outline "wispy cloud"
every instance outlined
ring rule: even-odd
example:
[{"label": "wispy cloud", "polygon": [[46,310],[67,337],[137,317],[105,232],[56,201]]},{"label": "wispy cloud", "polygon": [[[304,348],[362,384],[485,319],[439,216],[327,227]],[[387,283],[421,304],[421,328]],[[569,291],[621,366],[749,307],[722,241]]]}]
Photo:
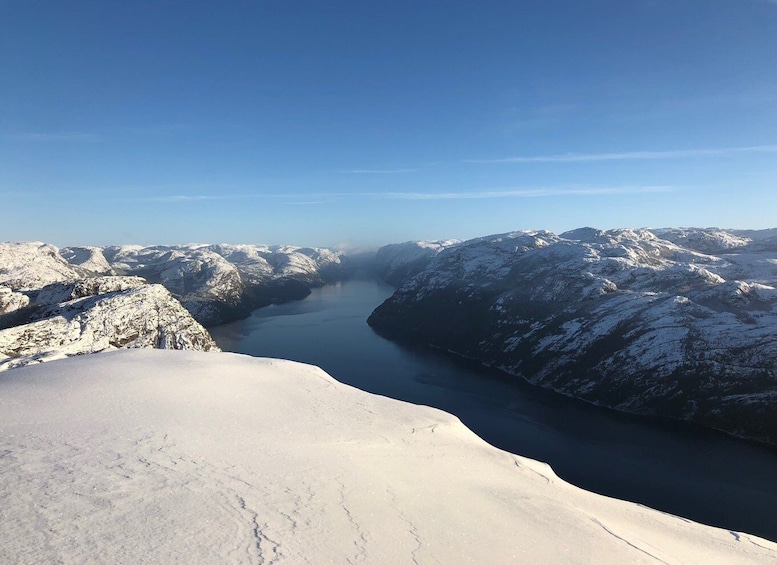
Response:
[{"label": "wispy cloud", "polygon": [[646,160],[669,159],[692,157],[727,156],[745,153],[768,153],[777,152],[777,145],[762,145],[760,146],[732,147],[726,148],[680,150],[668,151],[647,151],[579,154],[581,153],[571,153],[551,155],[529,156],[522,156],[494,159],[470,159],[463,162],[480,164],[497,163],[581,163],[628,160]]},{"label": "wispy cloud", "polygon": [[[232,194],[224,193],[226,194],[196,195],[183,195],[185,194],[162,196],[151,196],[143,195],[128,199],[135,201],[173,203],[177,203],[238,200],[260,199],[275,200],[286,200],[295,205],[307,205],[324,203],[326,198],[330,198],[346,196],[352,196],[352,193],[238,193]],[[364,196],[368,193],[362,193],[355,196]]]},{"label": "wispy cloud", "polygon": [[463,200],[509,198],[535,198],[561,196],[598,196],[673,192],[677,188],[670,186],[625,186],[621,187],[605,187],[551,188],[523,189],[487,191],[434,193],[412,192],[393,192],[374,194],[380,197],[392,199],[413,200]]},{"label": "wispy cloud", "polygon": [[281,201],[295,205],[310,205],[325,204],[337,201],[353,199],[425,201],[438,200],[477,200],[515,198],[537,198],[561,196],[577,196],[582,197],[675,192],[678,188],[670,185],[652,185],[650,186],[616,186],[612,187],[584,186],[503,189],[454,192],[368,191],[344,192],[278,193],[266,193],[203,195],[142,196],[131,200],[151,202],[178,203],[215,201],[222,200],[262,199]]},{"label": "wispy cloud", "polygon": [[235,198],[235,196],[226,195],[222,196],[216,195],[171,195],[169,196],[153,196],[140,198],[142,200],[156,202],[171,202],[175,203],[182,202],[191,202],[213,200],[222,200],[230,198]]},{"label": "wispy cloud", "polygon": [[400,169],[361,169],[341,170],[336,172],[343,174],[366,174],[364,175],[376,174],[380,175],[385,174],[398,174],[414,172],[419,169],[413,168],[402,168]]}]

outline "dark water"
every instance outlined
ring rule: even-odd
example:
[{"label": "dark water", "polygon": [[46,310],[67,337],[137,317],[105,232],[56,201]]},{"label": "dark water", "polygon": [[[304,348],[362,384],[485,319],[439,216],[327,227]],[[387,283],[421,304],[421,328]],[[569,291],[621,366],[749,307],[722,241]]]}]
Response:
[{"label": "dark water", "polygon": [[305,300],[258,310],[248,319],[211,330],[219,346],[228,351],[295,360],[318,365],[340,381],[377,394],[438,408],[454,414],[482,438],[501,449],[549,463],[560,477],[586,489],[635,502],[704,523],[751,533],[777,541],[777,450],[741,441],[693,425],[658,422],[604,410],[533,387],[497,372],[434,351],[403,348],[376,335],[365,322],[371,311],[394,291],[391,287],[372,281],[350,281],[317,289]]}]

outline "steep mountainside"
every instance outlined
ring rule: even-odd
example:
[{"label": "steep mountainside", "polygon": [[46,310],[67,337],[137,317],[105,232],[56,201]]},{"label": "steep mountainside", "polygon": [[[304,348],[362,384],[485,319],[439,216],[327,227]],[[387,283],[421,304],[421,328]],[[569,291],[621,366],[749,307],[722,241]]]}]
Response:
[{"label": "steep mountainside", "polygon": [[442,251],[423,272],[412,278],[372,314],[368,322],[387,337],[424,343],[480,360],[545,387],[598,404],[632,412],[694,421],[740,435],[777,444],[777,272],[777,248],[766,239],[716,230],[601,231],[585,227],[559,236],[548,232],[517,232],[471,240]]}]

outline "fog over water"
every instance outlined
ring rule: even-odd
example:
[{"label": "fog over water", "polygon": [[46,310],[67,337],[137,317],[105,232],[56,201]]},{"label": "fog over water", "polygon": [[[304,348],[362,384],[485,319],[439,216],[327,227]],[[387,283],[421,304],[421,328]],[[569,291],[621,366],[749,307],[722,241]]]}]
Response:
[{"label": "fog over water", "polygon": [[394,288],[372,280],[356,280],[315,288],[307,299],[257,310],[247,319],[210,330],[221,349],[258,356],[282,358],[318,365],[342,382],[373,393],[442,409],[455,415],[483,439],[502,449],[549,463],[561,478],[589,490],[635,502],[701,522],[750,533],[777,541],[777,450],[738,440],[690,424],[661,422],[602,409],[534,387],[514,378],[443,353],[420,348],[401,347],[376,335],[365,322],[372,310],[392,294]]}]

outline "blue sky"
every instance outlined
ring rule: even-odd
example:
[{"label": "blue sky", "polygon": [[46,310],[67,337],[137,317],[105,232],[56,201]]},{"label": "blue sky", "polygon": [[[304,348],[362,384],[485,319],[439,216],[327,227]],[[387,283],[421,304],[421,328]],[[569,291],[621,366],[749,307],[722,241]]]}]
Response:
[{"label": "blue sky", "polygon": [[90,2],[0,0],[0,240],[45,240],[59,245],[137,243],[234,242],[369,246],[412,239],[466,238],[518,229],[546,229],[557,232],[578,227],[708,226],[762,228],[777,226],[777,2],[770,0],[550,0],[455,2],[422,1]]}]

